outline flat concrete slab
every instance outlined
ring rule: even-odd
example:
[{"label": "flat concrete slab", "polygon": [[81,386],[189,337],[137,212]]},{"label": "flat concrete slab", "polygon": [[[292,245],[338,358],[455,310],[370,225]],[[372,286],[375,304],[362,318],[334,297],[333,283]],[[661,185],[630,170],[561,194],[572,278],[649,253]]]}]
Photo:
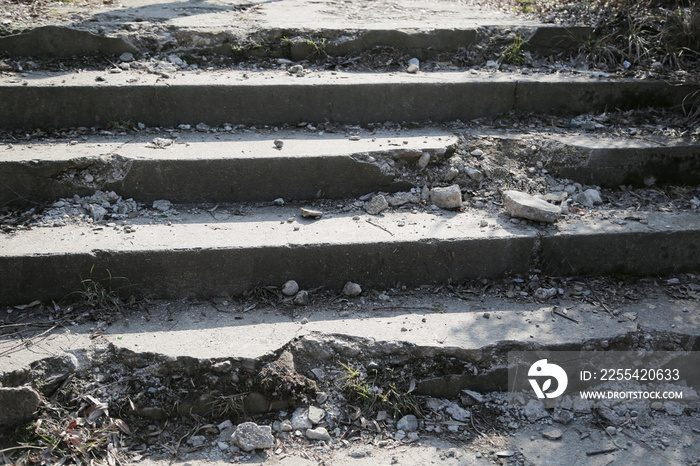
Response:
[{"label": "flat concrete slab", "polygon": [[382,288],[398,281],[410,284],[458,282],[467,279],[527,273],[533,267],[550,274],[567,275],[625,273],[645,275],[697,270],[700,265],[700,247],[697,240],[700,229],[700,213],[667,214],[656,212],[642,213],[641,221],[627,222],[628,211],[606,212],[606,218],[558,223],[555,227],[544,228],[510,223],[508,215],[492,218],[482,211],[421,213],[408,211],[377,216],[349,214],[328,215],[319,220],[304,219],[297,208],[284,206],[255,210],[239,217],[219,210],[221,221],[208,213],[187,216],[179,223],[143,224],[131,228],[69,225],[58,228],[41,228],[0,236],[0,275],[4,276],[2,300],[7,304],[62,298],[81,288],[81,280],[116,278],[110,283],[127,295],[132,293],[159,298],[237,295],[254,287],[284,282],[291,276],[303,277],[303,286],[341,288],[349,279]]},{"label": "flat concrete slab", "polygon": [[367,73],[313,72],[297,78],[282,70],[263,72],[223,71],[203,73],[190,72],[173,74],[168,80],[159,75],[133,71],[116,74],[105,72],[34,73],[14,74],[0,79],[0,100],[14,111],[0,114],[0,128],[53,128],[101,125],[121,121],[142,122],[149,126],[171,126],[183,123],[234,124],[276,124],[326,121],[349,124],[391,121],[466,121],[513,111],[564,114],[586,114],[612,108],[628,109],[644,107],[670,108],[679,106],[688,94],[698,89],[698,84],[681,84],[674,86],[662,81],[609,78],[599,73],[560,75],[538,75],[458,72],[410,73]]}]

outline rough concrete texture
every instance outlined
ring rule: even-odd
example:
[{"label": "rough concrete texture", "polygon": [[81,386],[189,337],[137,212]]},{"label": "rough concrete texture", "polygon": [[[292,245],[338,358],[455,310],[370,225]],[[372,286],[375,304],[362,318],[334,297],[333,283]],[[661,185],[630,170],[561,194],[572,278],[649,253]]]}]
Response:
[{"label": "rough concrete texture", "polygon": [[38,408],[40,399],[38,393],[30,387],[6,388],[0,387],[0,422],[0,426],[5,425],[9,425],[20,424],[30,420]]},{"label": "rough concrete texture", "polygon": [[[328,39],[324,52],[331,54],[344,54],[351,50],[361,50],[377,45],[387,45],[414,52],[419,56],[444,51],[454,51],[474,43],[477,34],[486,33],[488,26],[518,27],[524,37],[531,37],[534,46],[550,48],[566,46],[572,36],[583,35],[576,27],[570,30],[533,21],[525,21],[506,13],[453,2],[431,2],[424,0],[410,0],[398,4],[385,1],[369,1],[342,3],[329,1],[295,0],[264,2],[256,4],[206,1],[194,3],[175,3],[162,0],[127,0],[118,4],[101,4],[93,9],[76,8],[70,4],[60,4],[50,9],[52,13],[41,18],[27,19],[19,28],[27,28],[30,32],[0,38],[0,50],[19,55],[51,54],[56,56],[95,51],[109,53],[133,49],[132,42],[143,51],[169,49],[208,49],[231,54],[232,45],[256,36],[265,40],[278,40],[282,37],[304,36],[304,40],[294,44],[304,57],[308,54],[305,38],[313,36]],[[70,39],[70,45],[55,40],[57,34]],[[62,26],[54,29],[40,28],[45,25]],[[97,38],[94,32],[105,38]]]},{"label": "rough concrete texture", "polygon": [[112,75],[105,72],[90,71],[75,74],[33,73],[19,80],[14,77],[0,79],[0,98],[13,112],[0,114],[0,126],[7,128],[30,127],[52,127],[105,125],[111,121],[139,121],[151,126],[198,122],[218,125],[226,122],[236,124],[281,124],[300,121],[345,123],[350,124],[387,121],[465,121],[510,111],[554,113],[588,113],[613,108],[627,109],[652,106],[666,108],[679,106],[688,94],[700,88],[696,83],[671,86],[661,81],[549,75],[541,76],[456,72],[375,74],[361,73],[319,72],[298,79],[283,71],[254,73],[226,71],[207,73],[179,73],[171,79],[131,72]]},{"label": "rough concrete texture", "polygon": [[[62,197],[91,194],[97,189],[118,191],[124,198],[133,198],[143,203],[165,198],[173,202],[220,202],[269,201],[281,197],[287,199],[313,199],[320,193],[327,198],[359,196],[374,191],[392,191],[403,185],[395,182],[395,176],[383,172],[381,166],[383,160],[411,162],[425,152],[441,157],[458,138],[452,133],[438,127],[419,131],[403,131],[401,135],[387,131],[377,131],[358,140],[351,140],[343,134],[333,133],[318,134],[307,131],[279,131],[270,136],[254,132],[216,133],[183,132],[175,139],[167,139],[167,146],[153,144],[154,136],[95,137],[86,141],[43,144],[17,144],[0,146],[0,203],[15,200],[18,195],[27,199],[52,201]],[[281,150],[275,147],[274,140],[281,140],[284,144]],[[90,174],[90,182],[85,182],[85,174]]]},{"label": "rough concrete texture", "polygon": [[3,302],[9,304],[60,298],[81,288],[81,280],[91,275],[95,281],[115,277],[110,281],[124,293],[162,298],[237,295],[257,285],[285,282],[291,276],[303,276],[312,286],[340,287],[349,280],[383,287],[399,281],[412,284],[433,283],[525,273],[532,268],[540,268],[549,274],[570,275],[597,273],[661,274],[699,269],[700,247],[697,242],[700,215],[651,213],[640,216],[646,223],[624,221],[626,210],[594,223],[578,222],[558,225],[554,231],[510,223],[507,216],[489,220],[489,228],[480,227],[483,214],[444,212],[437,215],[426,213],[387,213],[381,217],[345,215],[325,216],[321,220],[304,219],[294,207],[275,207],[218,222],[209,214],[193,215],[177,224],[139,225],[127,232],[112,228],[67,225],[61,228],[41,228],[0,237],[0,276],[5,276]]}]

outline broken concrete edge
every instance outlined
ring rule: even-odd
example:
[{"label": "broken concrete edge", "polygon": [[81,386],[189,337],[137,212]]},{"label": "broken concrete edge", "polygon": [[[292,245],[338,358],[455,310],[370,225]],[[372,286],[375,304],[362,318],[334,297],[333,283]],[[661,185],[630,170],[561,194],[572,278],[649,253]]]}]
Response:
[{"label": "broken concrete edge", "polygon": [[[178,28],[174,30],[163,30],[161,35],[169,37],[167,41],[154,40],[151,33],[144,38],[142,34],[120,31],[115,34],[96,33],[92,29],[67,26],[42,26],[12,35],[0,37],[0,52],[16,57],[43,56],[62,58],[86,54],[118,55],[126,52],[136,54],[160,52],[183,53],[216,53],[227,56],[235,55],[240,58],[265,56],[273,58],[289,58],[296,61],[327,56],[339,57],[363,52],[378,46],[392,47],[410,53],[421,59],[428,58],[444,52],[455,53],[489,37],[493,31],[506,28],[497,26],[461,29],[401,30],[272,29],[257,31],[243,37],[235,31],[212,31],[196,28]],[[525,47],[532,50],[547,51],[578,48],[588,37],[594,35],[594,29],[587,27],[563,27],[551,26],[507,28],[513,30],[525,41]]]},{"label": "broken concrete edge", "polygon": [[[130,296],[168,299],[195,297],[237,296],[258,286],[284,283],[290,276],[303,277],[308,286],[323,286],[340,289],[349,280],[371,287],[385,288],[398,281],[408,284],[435,284],[525,274],[534,267],[554,276],[611,275],[649,276],[700,270],[699,215],[648,215],[648,223],[619,225],[611,221],[575,226],[568,230],[551,233],[532,228],[514,227],[515,231],[481,232],[476,219],[469,237],[461,230],[458,237],[436,236],[409,238],[411,233],[406,229],[404,239],[378,239],[372,227],[344,226],[347,219],[328,219],[329,230],[309,230],[311,242],[289,243],[289,238],[283,235],[276,238],[277,245],[269,243],[244,245],[231,239],[250,234],[247,224],[236,234],[237,223],[217,232],[206,225],[171,225],[165,241],[158,226],[141,227],[128,246],[119,239],[102,238],[98,250],[92,236],[84,236],[86,252],[75,251],[18,253],[9,248],[0,259],[0,276],[6,277],[3,304],[12,305],[35,301],[61,300],[84,289],[85,277],[101,284],[105,279],[110,288],[126,298]],[[60,244],[60,229],[37,231],[47,244]],[[343,227],[359,236],[335,241],[322,238]],[[192,238],[207,238],[208,243],[192,244]],[[152,246],[167,241],[168,249]],[[25,232],[26,242],[35,237]],[[468,227],[460,224],[458,230]]]},{"label": "broken concrete edge", "polygon": [[[454,135],[442,145],[425,146],[419,149],[390,149],[383,151],[367,151],[325,156],[322,147],[307,156],[287,157],[283,154],[273,157],[223,158],[202,159],[200,153],[190,153],[192,158],[178,154],[168,158],[149,159],[139,156],[123,156],[116,152],[110,154],[64,160],[53,159],[45,150],[43,159],[32,157],[32,161],[0,162],[5,180],[0,187],[0,202],[16,205],[25,204],[27,200],[52,202],[61,198],[71,198],[75,195],[92,195],[96,190],[117,191],[124,197],[147,203],[163,198],[176,203],[268,201],[278,198],[302,200],[317,198],[319,192],[326,198],[343,198],[360,196],[370,192],[393,192],[412,189],[412,184],[382,169],[381,160],[413,162],[423,153],[433,154],[436,161],[454,153]],[[240,152],[240,145],[231,145],[230,152]],[[222,142],[220,151],[225,152],[229,146]],[[245,177],[239,177],[239,173],[246,173]]]},{"label": "broken concrete edge", "polygon": [[[228,78],[239,81],[239,73],[220,74],[214,82],[205,75],[183,75],[165,85],[139,84],[121,85],[128,78],[117,75],[113,82],[94,84],[101,72],[87,72],[71,77],[75,84],[51,78],[38,86],[9,83],[0,86],[0,99],[16,111],[0,114],[0,127],[9,129],[26,128],[56,128],[101,125],[116,121],[137,121],[149,126],[171,126],[194,121],[217,125],[228,123],[252,125],[261,124],[282,125],[291,122],[330,122],[342,124],[365,124],[384,121],[443,122],[491,117],[510,112],[565,114],[586,114],[611,108],[632,109],[640,107],[679,108],[686,95],[700,89],[700,84],[682,84],[671,86],[662,81],[623,79],[499,76],[486,78],[460,72],[430,73],[410,77],[399,74],[378,75],[374,74],[323,75],[311,84],[304,80],[289,81],[284,73],[261,73],[266,79],[221,84]],[[273,102],[269,98],[271,93],[277,97]]]},{"label": "broken concrete edge", "polygon": [[[175,384],[182,382],[189,386],[174,399],[137,401],[131,410],[123,399],[124,410],[134,416],[162,420],[172,416],[195,414],[218,417],[216,400],[238,392],[244,413],[248,415],[284,410],[311,403],[319,392],[314,369],[323,364],[351,367],[364,367],[371,362],[384,369],[400,371],[410,365],[416,378],[413,396],[454,399],[464,390],[483,393],[508,391],[508,354],[513,351],[633,351],[642,345],[656,349],[681,352],[700,351],[700,337],[694,335],[637,329],[614,336],[559,344],[549,344],[532,341],[500,341],[481,348],[422,346],[400,341],[380,341],[353,336],[313,332],[295,339],[259,358],[252,359],[226,355],[217,358],[201,359],[185,355],[175,356],[136,351],[98,342],[90,349],[79,349],[33,362],[27,367],[0,374],[0,398],[21,405],[22,413],[16,410],[4,415],[6,425],[27,422],[38,406],[40,394],[49,398],[69,376],[83,377],[94,372],[94,367],[110,367],[112,372],[120,365],[136,379],[142,374],[151,377],[169,376]],[[192,377],[199,381],[194,390],[189,381]],[[128,378],[112,382],[123,384],[130,382]],[[119,406],[109,406],[119,412]]]}]

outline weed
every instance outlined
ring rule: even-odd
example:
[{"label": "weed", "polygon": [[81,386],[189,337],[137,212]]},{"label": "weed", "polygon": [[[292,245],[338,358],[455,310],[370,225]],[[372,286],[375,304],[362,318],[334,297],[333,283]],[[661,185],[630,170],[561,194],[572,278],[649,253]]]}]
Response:
[{"label": "weed", "polygon": [[112,311],[121,312],[122,308],[122,302],[119,296],[118,289],[114,287],[115,280],[127,280],[123,277],[113,277],[108,269],[106,272],[108,276],[103,279],[93,279],[94,265],[90,268],[90,277],[81,280],[81,290],[70,293],[77,295],[77,301],[81,304],[92,309],[102,311]]},{"label": "weed", "polygon": [[106,129],[116,131],[132,131],[136,129],[137,125],[133,121],[129,120],[114,120],[106,123]]},{"label": "weed", "polygon": [[648,33],[640,23],[629,18],[628,21],[628,32],[624,38],[627,47],[626,59],[631,63],[640,64],[647,58],[651,56],[651,51],[652,45],[648,37]]},{"label": "weed", "polygon": [[682,110],[686,118],[689,123],[700,119],[700,91],[695,91],[685,96],[682,102]]},{"label": "weed", "polygon": [[307,58],[312,59],[321,59],[327,57],[326,48],[326,39],[322,38],[320,42],[310,39],[306,39],[306,45],[310,48],[311,52]]},{"label": "weed", "polygon": [[370,370],[371,377],[359,369],[354,369],[348,364],[342,364],[346,374],[338,380],[343,384],[339,388],[345,392],[349,400],[361,404],[361,412],[368,417],[381,409],[390,412],[395,421],[404,415],[409,414],[421,415],[421,410],[416,396],[412,394],[415,387],[413,381],[406,390],[399,388],[398,378],[392,369],[382,372],[378,367]]},{"label": "weed", "polygon": [[521,34],[518,34],[514,39],[512,44],[511,44],[502,51],[498,60],[499,63],[504,63],[512,65],[524,65],[526,62],[526,57],[523,48],[527,41],[523,39]]},{"label": "weed", "polygon": [[235,395],[223,395],[213,396],[212,398],[207,404],[212,414],[216,418],[224,418],[228,419],[235,418],[236,420],[240,418],[245,414],[245,410],[243,402],[244,394],[237,394]]},{"label": "weed", "polygon": [[575,61],[591,61],[595,63],[604,64],[610,66],[616,66],[619,62],[620,50],[613,45],[612,34],[597,38],[590,35],[581,41],[578,51],[578,55]]}]

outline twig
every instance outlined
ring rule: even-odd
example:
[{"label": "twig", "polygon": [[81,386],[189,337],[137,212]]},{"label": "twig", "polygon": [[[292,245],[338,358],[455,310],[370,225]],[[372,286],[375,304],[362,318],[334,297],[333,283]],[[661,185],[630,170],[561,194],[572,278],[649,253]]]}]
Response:
[{"label": "twig", "polygon": [[374,226],[383,230],[388,233],[392,236],[394,236],[394,234],[392,232],[385,228],[373,222],[369,219],[367,219],[366,222]]},{"label": "twig", "polygon": [[558,311],[553,309],[551,312],[559,316],[574,322],[578,324],[579,322],[579,321],[569,316]]},{"label": "twig", "polygon": [[586,453],[587,456],[591,456],[615,452],[619,450],[619,448],[607,448],[607,449],[588,451]]}]

